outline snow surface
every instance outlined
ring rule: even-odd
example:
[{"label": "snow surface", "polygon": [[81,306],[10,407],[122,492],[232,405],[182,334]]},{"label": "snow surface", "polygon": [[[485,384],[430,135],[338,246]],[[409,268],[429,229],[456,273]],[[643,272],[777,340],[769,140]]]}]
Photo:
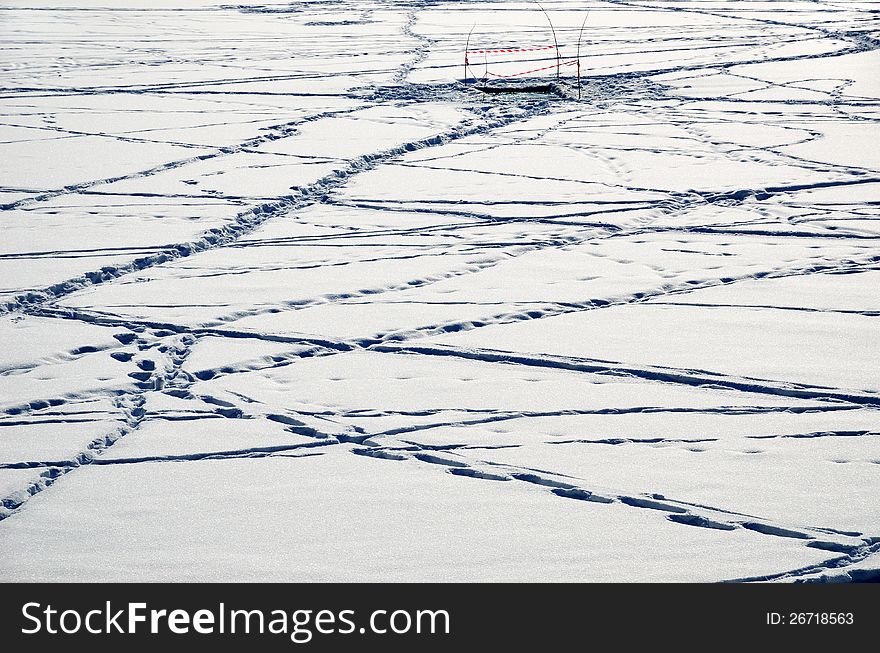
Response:
[{"label": "snow surface", "polygon": [[212,0],[132,0],[119,6],[87,0],[1,0],[0,16],[0,487],[0,580],[557,581],[846,581],[880,576],[880,180],[880,32],[871,3],[617,0],[545,0],[566,62],[574,57],[584,12],[590,10],[581,45],[582,84],[546,50],[472,59],[469,73],[504,75],[550,65],[524,81],[555,82],[551,95],[485,95],[460,81],[468,32],[471,49],[544,48],[552,43],[543,15],[531,2],[451,0],[223,3]]}]

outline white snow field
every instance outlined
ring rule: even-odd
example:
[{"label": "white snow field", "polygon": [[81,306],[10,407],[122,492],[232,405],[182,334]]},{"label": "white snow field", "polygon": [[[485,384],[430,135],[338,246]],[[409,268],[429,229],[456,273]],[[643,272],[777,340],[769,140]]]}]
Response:
[{"label": "white snow field", "polygon": [[[224,3],[219,0],[0,0],[0,581],[860,581],[880,578],[880,26],[877,3],[731,0],[545,0],[559,46],[534,2],[425,0],[315,0]],[[470,77],[487,76],[491,85],[548,85],[545,93],[485,93],[462,81],[467,42]]]}]

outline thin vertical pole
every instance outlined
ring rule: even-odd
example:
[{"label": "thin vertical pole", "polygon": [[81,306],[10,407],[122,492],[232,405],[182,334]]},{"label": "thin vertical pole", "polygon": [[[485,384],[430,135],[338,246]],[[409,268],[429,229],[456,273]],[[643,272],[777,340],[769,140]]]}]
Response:
[{"label": "thin vertical pole", "polygon": [[581,41],[582,35],[587,18],[588,18],[590,9],[588,9],[585,17],[583,21],[579,32],[577,48],[577,65],[578,87],[578,99],[581,100],[581,70],[580,53]]},{"label": "thin vertical pole", "polygon": [[472,33],[476,25],[474,24],[468,34],[466,42],[466,46],[464,58],[464,77],[462,81],[465,83],[467,82],[468,67],[469,63],[468,59],[469,47],[469,41]]},{"label": "thin vertical pole", "polygon": [[547,19],[550,26],[554,41],[556,52],[557,63],[556,70],[556,74],[557,80],[560,76],[561,54],[559,49],[558,42],[556,36],[554,27],[546,11],[537,0],[532,0],[540,9],[544,14]]}]

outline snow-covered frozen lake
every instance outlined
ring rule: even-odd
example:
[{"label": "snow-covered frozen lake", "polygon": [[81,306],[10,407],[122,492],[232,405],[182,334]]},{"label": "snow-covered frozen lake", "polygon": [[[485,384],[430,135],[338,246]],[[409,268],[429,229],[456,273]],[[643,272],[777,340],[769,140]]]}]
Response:
[{"label": "snow-covered frozen lake", "polygon": [[[217,0],[0,0],[0,580],[585,581],[863,580],[880,570],[880,18],[877,2],[545,0],[557,41],[535,3],[506,1],[360,0],[223,4]],[[555,83],[551,94],[486,94],[461,82],[467,43],[470,76]],[[580,40],[581,97],[574,77]]]}]

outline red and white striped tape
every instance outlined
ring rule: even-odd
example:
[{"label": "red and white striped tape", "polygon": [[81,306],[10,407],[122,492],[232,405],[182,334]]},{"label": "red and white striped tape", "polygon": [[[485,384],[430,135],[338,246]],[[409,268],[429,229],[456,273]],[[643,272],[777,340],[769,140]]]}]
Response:
[{"label": "red and white striped tape", "polygon": [[530,52],[552,50],[557,49],[557,46],[553,46],[529,48],[505,49],[473,50],[466,51],[466,54],[483,54],[506,53]]},{"label": "red and white striped tape", "polygon": [[[555,63],[554,65],[538,68],[520,72],[505,75],[488,72],[487,75],[500,78],[506,78],[524,75],[535,72],[552,69],[558,67]],[[577,64],[578,63],[577,59],[559,63],[559,67]]]}]

